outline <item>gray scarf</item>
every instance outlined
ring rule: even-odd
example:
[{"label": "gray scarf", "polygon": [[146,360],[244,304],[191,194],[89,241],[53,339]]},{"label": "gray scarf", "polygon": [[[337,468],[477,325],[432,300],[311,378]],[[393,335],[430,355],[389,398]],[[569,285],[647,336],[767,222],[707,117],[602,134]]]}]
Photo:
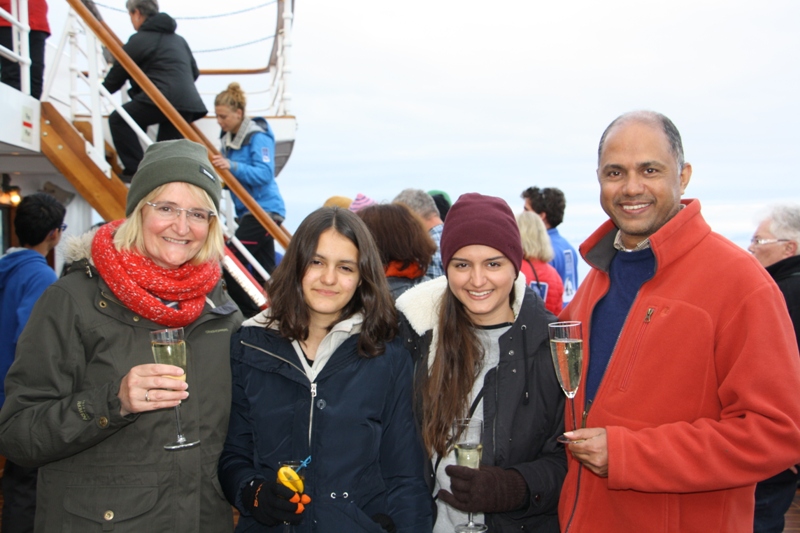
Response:
[{"label": "gray scarf", "polygon": [[250,130],[252,121],[249,117],[245,116],[242,121],[238,130],[234,137],[230,132],[226,132],[222,139],[222,146],[223,150],[229,149],[236,150],[240,150],[243,142],[246,136]]}]

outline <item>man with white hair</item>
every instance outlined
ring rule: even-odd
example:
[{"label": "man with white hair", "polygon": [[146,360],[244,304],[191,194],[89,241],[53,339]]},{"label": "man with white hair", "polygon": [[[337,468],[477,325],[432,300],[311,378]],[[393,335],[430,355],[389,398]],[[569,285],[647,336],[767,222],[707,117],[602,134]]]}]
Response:
[{"label": "man with white hair", "polygon": [[[767,211],[758,225],[748,249],[765,268],[775,281],[785,297],[796,336],[800,345],[800,205],[776,205]],[[796,468],[792,468],[757,484],[754,526],[754,533],[782,532],[784,528],[784,516],[791,505],[796,491],[798,476]]]}]

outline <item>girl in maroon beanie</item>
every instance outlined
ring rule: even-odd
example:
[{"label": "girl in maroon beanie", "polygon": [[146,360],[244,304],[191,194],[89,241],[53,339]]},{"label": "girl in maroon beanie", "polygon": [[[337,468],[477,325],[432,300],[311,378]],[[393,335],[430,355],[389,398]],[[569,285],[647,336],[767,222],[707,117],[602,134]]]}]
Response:
[{"label": "girl in maroon beanie", "polygon": [[[428,456],[429,486],[436,499],[437,515],[433,532],[452,532],[457,524],[467,522],[466,512],[475,513],[475,522],[484,522],[493,533],[517,531],[558,532],[557,503],[566,468],[565,451],[555,438],[563,432],[564,395],[559,387],[550,357],[547,325],[556,319],[526,285],[524,276],[518,276],[523,254],[519,230],[509,206],[501,199],[472,193],[462,195],[449,211],[440,244],[446,275],[411,288],[396,301],[401,315],[401,334],[416,363],[415,387],[418,422]],[[475,469],[455,465],[453,421],[469,417],[483,419],[481,468]]]}]

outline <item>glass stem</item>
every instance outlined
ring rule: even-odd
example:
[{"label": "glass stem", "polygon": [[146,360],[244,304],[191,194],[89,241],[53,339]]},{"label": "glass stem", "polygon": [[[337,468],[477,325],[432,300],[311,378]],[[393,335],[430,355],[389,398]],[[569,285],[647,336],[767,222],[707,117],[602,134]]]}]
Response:
[{"label": "glass stem", "polygon": [[177,432],[177,442],[183,444],[186,440],[182,433],[180,413],[180,405],[176,405],[174,409],[175,409],[176,420]]},{"label": "glass stem", "polygon": [[571,408],[572,414],[572,421],[573,419],[572,430],[573,430],[577,429],[576,416],[574,405],[574,397],[570,399]]},{"label": "glass stem", "polygon": [[472,511],[471,513],[470,511],[468,514],[468,526],[472,527],[473,525],[474,527],[473,515]]}]

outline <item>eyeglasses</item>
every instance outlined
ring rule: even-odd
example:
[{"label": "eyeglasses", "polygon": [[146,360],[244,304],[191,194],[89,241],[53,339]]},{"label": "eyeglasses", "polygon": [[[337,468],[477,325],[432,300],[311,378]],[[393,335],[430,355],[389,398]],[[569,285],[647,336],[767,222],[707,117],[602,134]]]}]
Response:
[{"label": "eyeglasses", "polygon": [[776,243],[781,242],[789,242],[789,239],[761,239],[754,237],[750,240],[751,245],[763,245]]},{"label": "eyeglasses", "polygon": [[58,227],[51,230],[50,233],[50,234],[54,234],[54,232],[58,230],[62,233],[68,228],[67,224],[63,223],[58,226]]},{"label": "eyeglasses", "polygon": [[169,202],[146,202],[146,204],[154,208],[155,213],[161,220],[174,220],[180,217],[181,212],[186,212],[187,223],[199,226],[209,224],[212,217],[217,215],[211,210],[192,208],[193,209],[180,208]]}]

